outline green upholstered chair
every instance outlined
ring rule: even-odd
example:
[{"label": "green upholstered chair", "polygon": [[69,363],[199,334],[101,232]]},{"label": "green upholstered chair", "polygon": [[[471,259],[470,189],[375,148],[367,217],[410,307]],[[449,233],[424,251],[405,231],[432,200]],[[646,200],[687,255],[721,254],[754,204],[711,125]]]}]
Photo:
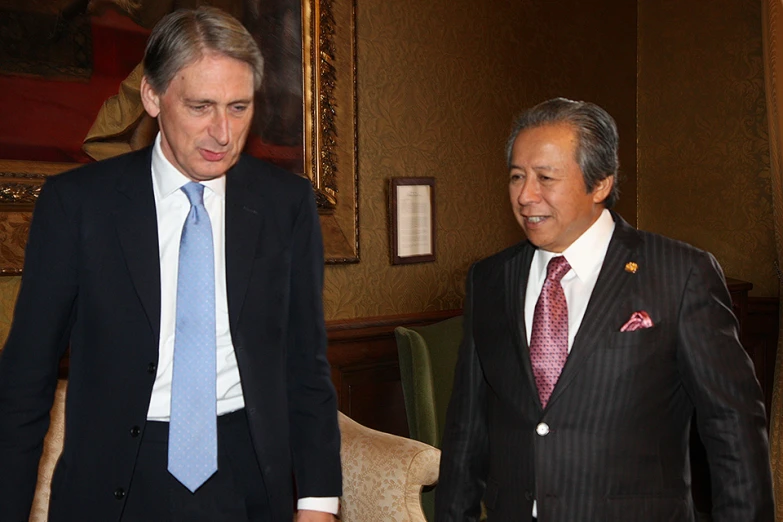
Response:
[{"label": "green upholstered chair", "polygon": [[[462,339],[462,316],[457,316],[431,325],[412,327],[396,327],[395,332],[407,419],[411,438],[439,448],[444,431],[446,412],[452,390],[454,372],[458,356],[459,346]],[[425,491],[422,495],[422,503],[427,520],[434,521],[434,491]]]}]

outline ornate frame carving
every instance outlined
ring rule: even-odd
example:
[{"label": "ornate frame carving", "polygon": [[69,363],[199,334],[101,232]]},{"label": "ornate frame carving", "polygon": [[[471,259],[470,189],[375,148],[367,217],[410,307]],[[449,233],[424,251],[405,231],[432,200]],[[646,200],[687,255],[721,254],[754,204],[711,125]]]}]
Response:
[{"label": "ornate frame carving", "polygon": [[350,263],[359,261],[357,133],[355,0],[303,0],[303,52],[305,95],[305,170],[313,181],[319,208],[327,263]]},{"label": "ornate frame carving", "polygon": [[[355,0],[302,0],[304,92],[305,171],[312,181],[317,199],[324,241],[326,263],[350,263],[359,262],[357,138],[356,99],[356,73]],[[0,275],[19,275],[22,271],[25,247],[34,203],[46,177],[79,166],[73,163],[54,163],[30,161],[0,160]]]}]

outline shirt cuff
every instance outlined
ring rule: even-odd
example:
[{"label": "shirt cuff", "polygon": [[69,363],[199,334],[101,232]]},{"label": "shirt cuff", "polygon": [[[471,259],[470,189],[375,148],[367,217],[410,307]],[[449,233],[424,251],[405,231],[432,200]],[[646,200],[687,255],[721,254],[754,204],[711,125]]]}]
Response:
[{"label": "shirt cuff", "polygon": [[306,497],[298,500],[297,507],[298,510],[310,510],[330,513],[334,515],[337,515],[339,507],[339,497]]}]

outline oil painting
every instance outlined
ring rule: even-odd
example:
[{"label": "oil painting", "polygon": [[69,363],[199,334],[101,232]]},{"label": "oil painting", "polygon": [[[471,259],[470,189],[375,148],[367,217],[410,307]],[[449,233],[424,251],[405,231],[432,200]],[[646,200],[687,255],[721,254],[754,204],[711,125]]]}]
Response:
[{"label": "oil painting", "polygon": [[208,4],[224,9],[239,18],[258,42],[265,60],[263,85],[256,98],[253,126],[245,151],[310,179],[316,194],[323,231],[327,263],[359,261],[355,104],[355,41],[353,0],[63,0],[0,0],[0,97],[5,113],[0,119],[0,274],[20,274],[29,219],[40,186],[48,175],[149,145],[157,131],[156,123],[143,112],[138,95],[144,46],[151,27],[173,9]]}]

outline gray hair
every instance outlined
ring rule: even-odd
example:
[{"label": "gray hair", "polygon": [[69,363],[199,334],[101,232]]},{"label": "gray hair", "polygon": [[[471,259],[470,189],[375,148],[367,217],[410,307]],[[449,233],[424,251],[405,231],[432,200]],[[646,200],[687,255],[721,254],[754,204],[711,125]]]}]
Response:
[{"label": "gray hair", "polygon": [[555,98],[543,102],[525,111],[516,119],[506,146],[507,165],[510,169],[514,143],[519,134],[525,129],[557,124],[568,124],[575,130],[577,141],[575,160],[582,171],[587,192],[591,194],[597,183],[614,175],[614,183],[611,191],[603,203],[606,208],[612,208],[619,198],[619,166],[618,151],[619,137],[615,121],[604,109],[590,102],[574,101],[563,98]]},{"label": "gray hair", "polygon": [[256,90],[261,86],[263,75],[263,58],[257,44],[250,33],[236,18],[217,8],[204,6],[194,9],[179,9],[163,17],[153,29],[146,46],[144,61],[144,74],[153,90],[161,94],[165,92],[177,72],[197,61],[210,51],[247,63],[254,72],[254,86]]}]

